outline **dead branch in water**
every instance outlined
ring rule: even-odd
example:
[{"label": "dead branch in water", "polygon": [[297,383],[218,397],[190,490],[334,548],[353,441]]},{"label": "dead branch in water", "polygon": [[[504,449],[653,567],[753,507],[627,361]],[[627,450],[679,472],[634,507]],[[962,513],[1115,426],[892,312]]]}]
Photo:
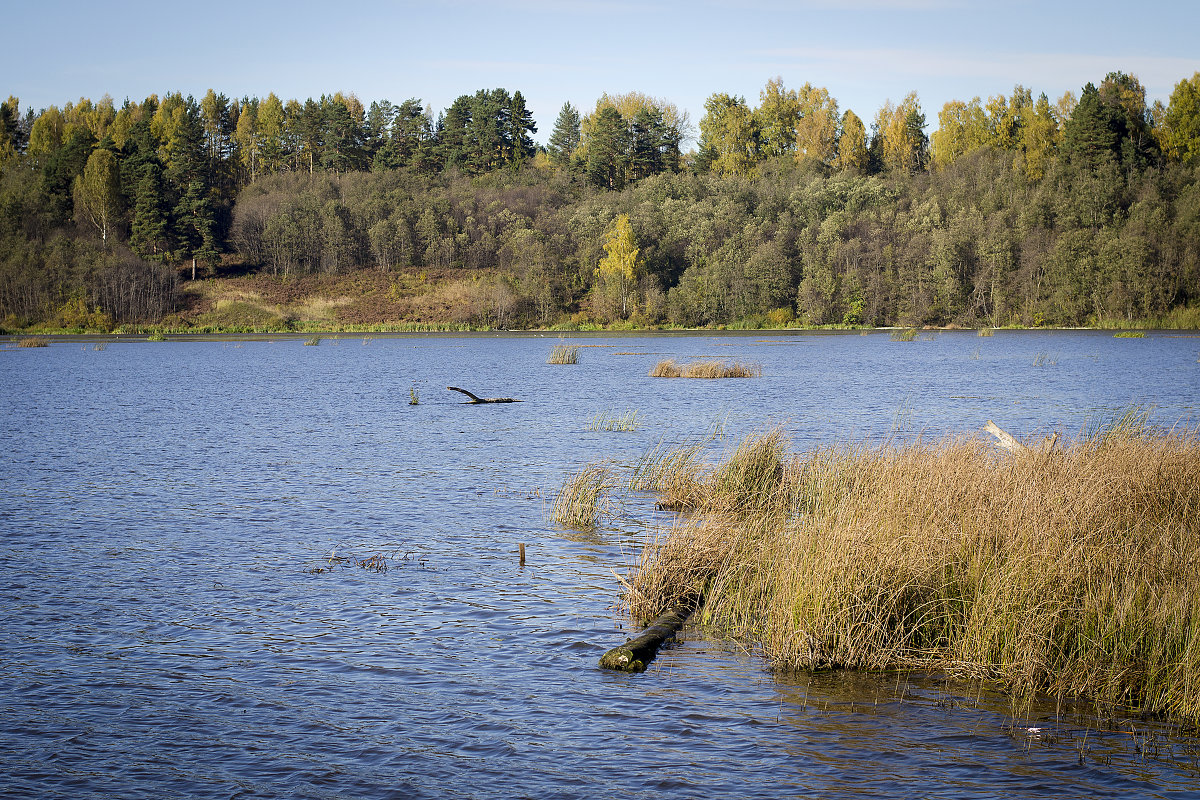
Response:
[{"label": "dead branch in water", "polygon": [[459,392],[469,397],[470,401],[466,404],[506,403],[520,402],[520,400],[513,398],[481,398],[469,391],[458,387],[448,386],[447,389],[452,391]]}]

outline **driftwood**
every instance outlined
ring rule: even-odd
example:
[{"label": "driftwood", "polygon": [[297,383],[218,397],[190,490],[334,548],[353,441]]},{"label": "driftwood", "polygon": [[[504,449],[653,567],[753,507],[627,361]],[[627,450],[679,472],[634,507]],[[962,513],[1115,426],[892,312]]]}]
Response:
[{"label": "driftwood", "polygon": [[471,392],[461,388],[450,386],[446,389],[453,391],[462,393],[470,398],[469,404],[502,403],[507,403],[520,402],[520,400],[512,398],[482,398],[477,396]]},{"label": "driftwood", "polygon": [[638,636],[617,647],[610,650],[601,657],[599,664],[602,668],[627,672],[642,672],[654,657],[662,643],[673,635],[680,629],[692,612],[691,607],[678,607],[661,615]]},{"label": "driftwood", "polygon": [[997,440],[997,445],[1016,454],[1052,451],[1057,444],[1058,436],[1057,432],[1045,438],[1041,444],[1033,449],[1019,442],[1012,436],[1000,428],[993,421],[989,420],[983,429],[994,436]]}]

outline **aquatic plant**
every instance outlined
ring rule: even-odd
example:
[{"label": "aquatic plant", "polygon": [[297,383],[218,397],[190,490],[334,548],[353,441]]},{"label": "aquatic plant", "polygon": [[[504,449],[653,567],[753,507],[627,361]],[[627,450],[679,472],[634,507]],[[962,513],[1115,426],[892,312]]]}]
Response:
[{"label": "aquatic plant", "polygon": [[727,378],[750,378],[761,377],[762,369],[760,365],[737,362],[725,362],[716,360],[696,362],[680,365],[672,359],[659,361],[649,373],[651,377],[712,379]]},{"label": "aquatic plant", "polygon": [[304,345],[307,346],[316,346],[320,345],[321,341],[321,337],[317,336],[313,336],[305,340]]},{"label": "aquatic plant", "polygon": [[651,464],[676,464],[669,483],[689,486],[687,496],[660,494],[661,499],[689,512],[647,546],[629,577],[624,601],[635,619],[644,620],[681,603],[700,603],[699,620],[755,643],[778,669],[933,669],[999,682],[1027,701],[1040,691],[1200,719],[1200,486],[1200,443],[1194,431],[1154,431],[1141,410],[1131,410],[1061,449],[1017,455],[1001,454],[980,439],[950,439],[899,446],[843,445],[793,455],[778,430],[749,437],[719,466],[707,466],[692,450],[656,452]]},{"label": "aquatic plant", "polygon": [[1052,354],[1048,352],[1037,352],[1034,356],[1032,364],[1035,367],[1056,366],[1058,362],[1058,358],[1057,354]]},{"label": "aquatic plant", "polygon": [[562,365],[572,365],[578,363],[578,353],[581,346],[568,344],[561,342],[554,346],[547,360],[547,364]]},{"label": "aquatic plant", "polygon": [[49,347],[49,340],[43,337],[25,337],[17,340],[17,348],[30,348]]},{"label": "aquatic plant", "polygon": [[994,334],[994,329],[988,327],[978,329],[978,336],[983,337],[992,337]]},{"label": "aquatic plant", "polygon": [[419,405],[419,397],[417,388],[415,383],[410,388],[410,398],[409,405]]},{"label": "aquatic plant", "polygon": [[589,465],[567,480],[552,505],[552,517],[555,522],[568,527],[586,529],[595,527],[603,506],[603,495],[614,486],[614,478],[610,469],[602,465]]},{"label": "aquatic plant", "polygon": [[910,342],[916,340],[919,332],[916,328],[907,328],[894,330],[890,333],[889,338],[891,341],[904,342]]},{"label": "aquatic plant", "polygon": [[1122,331],[1114,334],[1113,338],[1145,338],[1145,333],[1141,331]]},{"label": "aquatic plant", "polygon": [[621,432],[630,432],[638,430],[641,423],[638,412],[634,410],[630,410],[618,415],[606,411],[598,414],[590,420],[586,427],[587,431]]}]

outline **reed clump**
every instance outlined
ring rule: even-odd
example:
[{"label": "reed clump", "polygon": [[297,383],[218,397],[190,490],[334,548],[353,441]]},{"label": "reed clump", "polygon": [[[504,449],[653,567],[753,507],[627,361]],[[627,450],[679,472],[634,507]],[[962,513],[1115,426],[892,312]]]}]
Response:
[{"label": "reed clump", "polygon": [[17,344],[18,348],[32,348],[49,347],[49,340],[43,337],[26,337],[18,339]]},{"label": "reed clump", "polygon": [[916,341],[919,332],[916,328],[897,329],[891,332],[889,337],[891,341],[907,342]]},{"label": "reed clump", "polygon": [[548,356],[547,363],[554,365],[573,365],[578,363],[578,354],[580,346],[560,342],[552,348],[550,355]]},{"label": "reed clump", "polygon": [[569,477],[553,503],[552,510],[552,517],[555,522],[565,526],[580,529],[594,528],[604,507],[606,493],[614,487],[615,479],[611,469],[602,465],[588,465],[578,473]]},{"label": "reed clump", "polygon": [[606,411],[598,414],[590,420],[586,427],[587,431],[598,432],[632,432],[638,430],[642,423],[642,419],[636,410],[630,410],[620,414],[612,413]]},{"label": "reed clump", "polygon": [[758,644],[778,670],[923,668],[996,681],[1026,700],[1043,691],[1200,720],[1200,480],[1200,444],[1194,431],[1155,432],[1128,414],[1119,422],[1053,452],[1006,455],[976,438],[897,446],[839,446],[794,455],[779,431],[747,438],[723,463],[711,468],[692,454],[658,453],[653,464],[679,464],[690,476],[664,470],[650,481],[669,503],[691,512],[643,551],[624,601],[635,618],[647,619],[680,602],[701,602],[700,619]]},{"label": "reed clump", "polygon": [[762,375],[761,365],[738,362],[727,362],[716,360],[678,364],[672,359],[659,361],[649,373],[651,377],[711,379],[732,378],[756,378]]}]

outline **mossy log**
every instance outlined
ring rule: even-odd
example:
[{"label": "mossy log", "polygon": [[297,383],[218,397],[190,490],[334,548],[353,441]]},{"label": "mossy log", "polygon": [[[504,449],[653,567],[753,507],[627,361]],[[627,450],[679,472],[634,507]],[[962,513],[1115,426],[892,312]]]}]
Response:
[{"label": "mossy log", "polygon": [[659,616],[638,636],[617,647],[610,650],[601,657],[599,664],[601,668],[629,672],[642,672],[653,659],[662,643],[676,633],[691,615],[692,609],[688,607],[678,607]]},{"label": "mossy log", "polygon": [[477,396],[471,392],[461,388],[450,386],[446,388],[452,391],[459,392],[467,396],[471,399],[467,404],[505,403],[509,403],[520,402],[520,400],[513,398],[482,398]]}]

